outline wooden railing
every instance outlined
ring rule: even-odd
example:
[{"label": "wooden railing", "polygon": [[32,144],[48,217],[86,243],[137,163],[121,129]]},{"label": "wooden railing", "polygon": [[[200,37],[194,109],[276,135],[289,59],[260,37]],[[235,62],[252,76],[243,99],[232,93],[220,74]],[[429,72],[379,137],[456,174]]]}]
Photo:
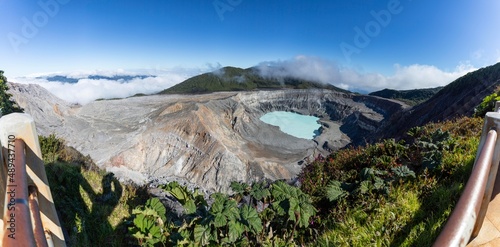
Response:
[{"label": "wooden railing", "polygon": [[466,246],[472,238],[476,237],[479,233],[485,217],[489,202],[490,202],[500,161],[500,144],[497,138],[497,130],[500,130],[500,102],[496,103],[495,112],[490,112],[486,114],[480,142],[472,172],[463,192],[444,228],[434,244],[435,247],[452,246]]},{"label": "wooden railing", "polygon": [[36,131],[33,119],[28,114],[13,113],[0,118],[0,141],[2,149],[0,153],[1,168],[0,173],[0,193],[5,200],[0,199],[0,213],[3,217],[0,221],[0,246],[66,246],[63,234],[49,187]]}]

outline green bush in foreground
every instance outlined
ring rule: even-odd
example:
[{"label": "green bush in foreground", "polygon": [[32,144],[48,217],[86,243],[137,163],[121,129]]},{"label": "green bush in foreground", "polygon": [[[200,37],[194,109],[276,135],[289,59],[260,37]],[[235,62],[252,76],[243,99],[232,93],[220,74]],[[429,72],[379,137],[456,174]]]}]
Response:
[{"label": "green bush in foreground", "polygon": [[136,208],[133,212],[135,217],[133,226],[129,230],[142,246],[152,246],[159,243],[171,246],[297,246],[314,233],[308,231],[311,218],[317,213],[309,197],[297,188],[280,181],[268,185],[261,183],[257,183],[251,186],[240,183],[233,183],[232,188],[237,192],[233,196],[217,193],[211,195],[211,206],[197,190],[193,192],[175,182],[170,183],[161,187],[176,199],[184,207],[184,214],[177,216],[171,214],[167,216],[165,209],[156,198],[151,199],[143,206]]},{"label": "green bush in foreground", "polygon": [[495,104],[498,101],[500,101],[500,88],[497,88],[496,92],[492,94],[485,97],[480,105],[476,107],[474,115],[478,117],[484,117],[486,113],[494,110]]},{"label": "green bush in foreground", "polygon": [[305,168],[300,177],[302,182],[302,190],[312,196],[316,207],[319,211],[317,217],[322,226],[319,230],[323,233],[312,246],[431,246],[454,207],[469,176],[474,160],[482,125],[482,118],[463,118],[457,120],[434,124],[412,129],[406,141],[397,142],[388,140],[362,148],[350,148],[336,153],[325,159],[317,160]]}]

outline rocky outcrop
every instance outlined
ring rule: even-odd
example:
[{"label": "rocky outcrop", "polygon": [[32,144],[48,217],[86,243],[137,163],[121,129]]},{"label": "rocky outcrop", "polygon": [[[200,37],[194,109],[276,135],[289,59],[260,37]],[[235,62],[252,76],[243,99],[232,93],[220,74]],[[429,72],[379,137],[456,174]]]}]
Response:
[{"label": "rocky outcrop", "polygon": [[[303,161],[342,147],[380,127],[383,121],[392,114],[405,108],[404,104],[369,96],[361,97],[352,94],[320,89],[228,92],[199,95],[159,95],[113,100],[96,101],[83,106],[69,104],[53,96],[43,88],[33,85],[11,84],[11,92],[16,102],[34,117],[39,133],[43,135],[55,133],[85,155],[90,155],[98,165],[114,173],[120,178],[133,180],[138,183],[151,182],[163,183],[172,180],[179,180],[210,191],[226,191],[232,181],[250,182],[262,179],[292,179],[301,171]],[[259,120],[263,114],[274,110],[289,111],[318,116],[323,126],[322,133],[313,140],[299,139],[281,132],[278,127],[266,124]]]}]

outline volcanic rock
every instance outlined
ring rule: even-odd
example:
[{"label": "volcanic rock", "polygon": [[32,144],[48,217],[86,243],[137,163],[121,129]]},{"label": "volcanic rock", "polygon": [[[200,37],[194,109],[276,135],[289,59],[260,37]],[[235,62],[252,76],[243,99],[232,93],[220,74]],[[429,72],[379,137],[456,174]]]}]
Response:
[{"label": "volcanic rock", "polygon": [[[323,89],[225,92],[197,95],[160,95],[136,97],[123,99],[95,101],[85,105],[74,105],[57,98],[40,86],[10,83],[10,91],[14,100],[34,118],[39,134],[44,135],[55,134],[85,155],[90,155],[97,164],[124,180],[131,180],[139,184],[151,182],[162,183],[174,180],[209,191],[228,191],[231,181],[251,182],[263,179],[293,179],[301,171],[303,164],[319,155],[325,155],[352,142],[362,142],[366,136],[379,128],[384,120],[408,106],[400,102],[371,96],[364,96]],[[318,116],[322,125],[321,134],[313,140],[300,139],[281,132],[278,127],[269,125],[259,120],[265,113],[278,110]]]}]

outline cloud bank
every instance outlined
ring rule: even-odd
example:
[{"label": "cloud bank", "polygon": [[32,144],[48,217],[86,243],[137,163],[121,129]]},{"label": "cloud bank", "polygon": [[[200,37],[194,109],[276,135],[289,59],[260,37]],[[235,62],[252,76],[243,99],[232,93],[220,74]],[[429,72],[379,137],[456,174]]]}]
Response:
[{"label": "cloud bank", "polygon": [[[371,92],[387,88],[401,90],[438,87],[446,85],[469,72],[477,69],[469,64],[460,64],[452,71],[444,71],[434,66],[416,64],[404,66],[398,64],[394,65],[394,72],[391,76],[378,73],[364,73],[354,69],[343,67],[332,61],[314,57],[298,56],[292,59],[281,61],[264,62],[256,66],[262,76],[273,78],[293,77],[308,80],[331,84],[347,90],[364,93]],[[118,70],[108,71],[100,70],[94,71],[62,73],[62,72],[42,74],[13,78],[9,78],[11,82],[22,83],[31,83],[38,84],[45,88],[58,97],[71,103],[86,104],[97,99],[123,98],[132,96],[139,93],[148,94],[156,93],[181,82],[191,77],[207,71],[211,66],[205,69],[195,69],[145,70]],[[220,73],[221,64],[216,64],[213,73]],[[63,81],[54,80],[55,76],[66,77]],[[120,75],[130,79],[118,79],[114,80],[109,78],[119,78]]]},{"label": "cloud bank", "polygon": [[264,62],[257,66],[262,76],[278,78],[288,76],[325,83],[329,83],[341,88],[353,91],[366,92],[371,92],[387,88],[401,90],[428,88],[444,86],[469,72],[477,69],[469,64],[460,64],[452,71],[444,71],[434,66],[417,64],[406,66],[395,64],[393,74],[388,76],[377,73],[363,73],[351,68],[347,68],[340,66],[334,62],[315,57],[302,56],[298,56],[290,60],[282,61]]},{"label": "cloud bank", "polygon": [[[150,71],[145,70],[127,71],[123,70],[109,71],[96,71],[82,72],[60,73],[40,74],[23,77],[12,78],[8,80],[17,83],[26,83],[37,84],[43,87],[58,97],[71,103],[86,104],[97,99],[122,98],[132,96],[139,93],[148,94],[156,93],[177,84],[190,77],[200,73],[200,70],[194,70],[176,69],[178,70]],[[112,77],[121,75],[133,77],[139,75],[149,75],[144,78],[139,77],[128,80],[92,79],[87,78],[91,76]],[[51,81],[46,79],[55,76],[62,76],[68,78],[77,79],[77,83],[71,83],[59,81]]]}]

